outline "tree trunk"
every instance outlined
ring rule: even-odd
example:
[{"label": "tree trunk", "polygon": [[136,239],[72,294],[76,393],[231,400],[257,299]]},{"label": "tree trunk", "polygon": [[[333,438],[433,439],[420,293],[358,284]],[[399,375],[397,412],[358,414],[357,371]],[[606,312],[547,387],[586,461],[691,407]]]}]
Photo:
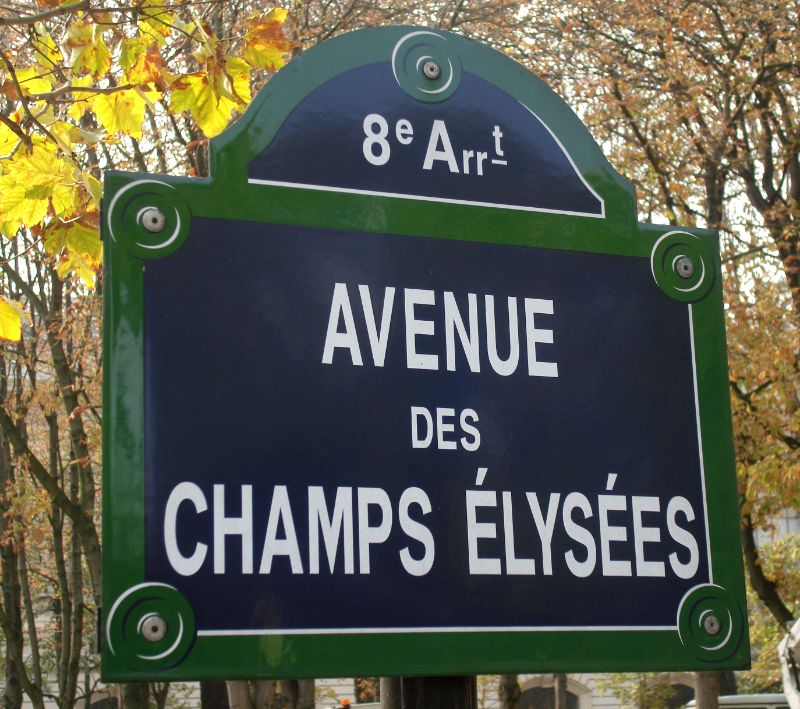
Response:
[{"label": "tree trunk", "polygon": [[[276,682],[273,680],[259,680],[253,682],[254,686],[254,701],[255,709],[276,709],[277,692],[276,691]],[[214,709],[214,707],[209,708]]]},{"label": "tree trunk", "polygon": [[315,679],[303,679],[297,680],[295,684],[297,691],[294,709],[315,709]]},{"label": "tree trunk", "polygon": [[776,620],[782,627],[787,628],[793,619],[793,615],[783,602],[779,594],[775,583],[765,576],[759,557],[751,518],[749,514],[743,510],[740,503],[741,515],[741,539],[745,562],[750,584],[752,588]]},{"label": "tree trunk", "polygon": [[238,681],[231,681],[227,682],[228,701],[230,709],[254,709],[247,680],[240,680]]},{"label": "tree trunk", "polygon": [[2,581],[0,585],[0,626],[5,637],[5,671],[6,681],[2,696],[5,708],[16,709],[22,705],[23,693],[27,693],[34,707],[38,709],[44,707],[41,687],[30,681],[25,666],[23,641],[22,588],[19,575],[20,570],[18,554],[15,545],[13,524],[5,494],[6,489],[14,483],[15,473],[8,442],[4,436],[0,435],[0,536],[4,541],[0,546],[0,573]]},{"label": "tree trunk", "polygon": [[[3,707],[10,709],[20,709],[23,699],[22,682],[19,676],[19,667],[17,661],[23,655],[22,642],[22,626],[20,596],[20,586],[18,580],[18,561],[13,543],[9,542],[0,544],[0,568],[2,580],[2,599],[0,609],[5,646],[4,659],[6,680],[2,695]],[[11,522],[7,512],[8,506],[4,497],[6,486],[11,481],[10,455],[3,455],[0,461],[0,535],[11,534],[5,527]]]},{"label": "tree trunk", "polygon": [[567,675],[564,673],[556,673],[554,676],[554,709],[567,709]]},{"label": "tree trunk", "polygon": [[287,701],[286,705],[287,709],[314,709],[315,703],[315,688],[313,679],[282,681],[281,684],[282,690],[285,686],[285,691],[281,691]]},{"label": "tree trunk", "polygon": [[518,709],[519,706],[521,693],[518,681],[518,675],[514,674],[506,674],[500,676],[499,693],[500,703],[501,709]]},{"label": "tree trunk", "polygon": [[150,687],[151,695],[155,703],[155,709],[166,709],[166,707],[169,696],[170,683],[168,681],[163,683],[151,683]]}]

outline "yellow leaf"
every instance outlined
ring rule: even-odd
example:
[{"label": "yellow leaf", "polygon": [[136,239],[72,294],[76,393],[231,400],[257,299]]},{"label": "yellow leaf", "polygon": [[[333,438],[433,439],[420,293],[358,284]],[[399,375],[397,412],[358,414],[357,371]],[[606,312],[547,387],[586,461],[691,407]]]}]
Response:
[{"label": "yellow leaf", "polygon": [[156,43],[151,41],[148,45],[146,38],[133,38],[124,41],[120,58],[120,63],[125,71],[128,82],[135,85],[153,84],[162,90],[166,90],[167,84],[175,78],[169,71]]},{"label": "yellow leaf", "polygon": [[84,135],[85,131],[83,131],[76,126],[65,121],[56,120],[51,123],[46,124],[49,131],[56,139],[59,143],[71,149],[73,145],[86,142]]},{"label": "yellow leaf", "polygon": [[35,143],[32,151],[19,152],[13,160],[3,161],[3,174],[0,178],[0,210],[7,227],[14,231],[20,226],[32,227],[44,219],[51,206],[57,215],[71,216],[80,206],[80,196],[76,179],[76,171],[73,165],[61,157],[46,143]]},{"label": "yellow leaf", "polygon": [[77,275],[87,287],[94,288],[96,272],[100,265],[102,258],[102,244],[99,237],[98,227],[78,221],[74,221],[45,231],[44,242],[47,252],[59,259],[57,271],[62,278],[72,275]]},{"label": "yellow leaf", "polygon": [[235,105],[233,101],[226,98],[217,96],[210,85],[208,75],[204,72],[198,72],[180,77],[172,87],[170,102],[173,112],[190,111],[198,124],[208,137],[212,137],[224,130]]},{"label": "yellow leaf", "polygon": [[24,94],[28,95],[33,94],[46,93],[52,89],[52,84],[48,77],[42,75],[42,69],[35,67],[30,67],[16,70],[16,77]]},{"label": "yellow leaf", "polygon": [[27,316],[21,304],[4,296],[0,296],[0,339],[15,342],[20,341],[22,334],[22,322],[23,318],[27,319]]},{"label": "yellow leaf", "polygon": [[285,64],[285,56],[295,44],[284,35],[282,26],[286,19],[288,12],[285,8],[275,8],[266,13],[245,20],[245,48],[243,54],[244,60],[254,67],[262,68],[272,71],[279,69]]},{"label": "yellow leaf", "polygon": [[139,16],[138,28],[141,36],[146,37],[148,42],[156,41],[159,46],[163,45],[170,34],[176,22],[176,18],[165,10],[165,0],[145,0],[140,4],[138,12]]},{"label": "yellow leaf", "polygon": [[128,134],[137,139],[142,137],[142,124],[144,120],[146,100],[136,89],[129,89],[107,94],[100,94],[91,100],[91,107],[99,122],[110,132],[120,132]]},{"label": "yellow leaf", "polygon": [[49,210],[49,198],[41,187],[27,187],[4,174],[0,179],[0,212],[3,216],[4,224],[3,231],[7,234],[13,234],[22,226],[32,226],[42,221],[46,216]]},{"label": "yellow leaf", "polygon": [[96,281],[96,269],[79,254],[68,252],[55,268],[61,278],[65,278],[70,275],[77,275],[84,284],[90,289],[94,289]]},{"label": "yellow leaf", "polygon": [[251,102],[250,81],[251,68],[244,60],[234,57],[228,57],[223,69],[216,74],[216,87],[219,94],[227,97],[237,102],[242,109]]},{"label": "yellow leaf", "polygon": [[85,188],[92,200],[96,208],[99,209],[101,203],[103,187],[100,181],[90,174],[86,172],[82,172],[82,180]]},{"label": "yellow leaf", "polygon": [[208,61],[209,72],[197,72],[181,77],[172,85],[171,100],[172,109],[177,112],[189,110],[207,137],[214,137],[226,127],[234,109],[244,108],[251,99],[250,90],[250,68],[245,62],[237,58],[229,57],[222,66],[215,61]]},{"label": "yellow leaf", "polygon": [[51,204],[56,215],[68,218],[76,214],[81,205],[81,192],[79,188],[79,183],[72,181],[71,183],[59,186],[54,189],[51,198]]},{"label": "yellow leaf", "polygon": [[75,184],[75,168],[71,163],[59,156],[55,150],[49,143],[34,143],[33,150],[19,155],[9,164],[5,165],[6,171],[11,173],[17,180],[26,185],[38,185],[45,186],[51,189]]},{"label": "yellow leaf", "polygon": [[103,29],[83,19],[79,19],[72,23],[65,37],[63,46],[66,65],[79,75],[90,74],[96,78],[106,75],[111,67],[111,53],[102,36]]},{"label": "yellow leaf", "polygon": [[140,37],[123,38],[120,44],[120,48],[119,63],[123,70],[127,72],[135,63],[140,53],[146,49],[147,43],[147,39]]},{"label": "yellow leaf", "polygon": [[53,66],[59,63],[61,59],[61,55],[54,40],[41,23],[36,23],[32,37],[32,45],[37,57],[39,63],[48,66]]},{"label": "yellow leaf", "polygon": [[[89,94],[82,92],[75,92],[73,102],[70,106],[67,113],[68,117],[77,122],[82,118],[89,106]],[[90,86],[94,83],[91,76],[78,77],[74,76],[70,82],[72,86],[85,87]]]},{"label": "yellow leaf", "polygon": [[96,269],[100,264],[102,259],[102,243],[100,239],[99,230],[96,225],[92,226],[79,221],[70,222],[70,227],[67,231],[66,240],[66,245],[69,250],[80,255]]},{"label": "yellow leaf", "polygon": [[266,14],[266,18],[278,23],[278,24],[283,25],[288,16],[288,9],[279,7],[275,7]]},{"label": "yellow leaf", "polygon": [[[19,141],[17,134],[3,123],[0,123],[0,156],[8,156],[16,147]],[[13,116],[9,118],[13,121]]]}]

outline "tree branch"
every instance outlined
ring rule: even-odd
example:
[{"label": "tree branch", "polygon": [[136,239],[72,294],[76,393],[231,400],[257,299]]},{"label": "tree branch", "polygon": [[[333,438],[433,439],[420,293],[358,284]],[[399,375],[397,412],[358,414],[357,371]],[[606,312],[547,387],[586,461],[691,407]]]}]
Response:
[{"label": "tree branch", "polygon": [[133,85],[127,84],[118,86],[100,87],[90,86],[84,87],[68,84],[44,93],[31,94],[30,98],[36,100],[42,100],[46,101],[58,98],[68,93],[74,93],[109,94],[133,88]]},{"label": "tree branch", "polygon": [[782,601],[775,583],[766,577],[762,567],[755,539],[753,524],[749,513],[742,511],[741,539],[745,562],[751,586],[778,623],[785,629],[794,618],[791,612]]},{"label": "tree branch", "polygon": [[11,78],[20,100],[21,105],[28,120],[34,124],[41,132],[45,136],[58,146],[59,143],[46,127],[33,114],[31,111],[24,93],[21,87],[13,64],[6,55],[5,51],[0,50],[0,58],[5,66]]},{"label": "tree branch", "polygon": [[1,112],[0,113],[0,121],[10,129],[14,134],[18,136],[28,149],[32,148],[32,143],[31,139],[22,129],[17,123],[13,121]]},{"label": "tree branch", "polygon": [[90,5],[89,0],[79,0],[76,2],[72,3],[33,14],[29,15],[22,15],[6,17],[0,17],[0,26],[23,25],[31,25],[50,18],[56,16],[80,10],[88,10]]}]

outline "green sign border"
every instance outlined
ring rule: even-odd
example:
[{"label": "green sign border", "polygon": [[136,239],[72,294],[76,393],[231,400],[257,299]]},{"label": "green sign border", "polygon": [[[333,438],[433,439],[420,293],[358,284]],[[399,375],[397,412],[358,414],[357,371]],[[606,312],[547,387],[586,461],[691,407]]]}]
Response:
[{"label": "green sign border", "polygon": [[[612,168],[579,119],[543,82],[502,54],[454,34],[412,27],[392,27],[359,31],[328,41],[290,63],[270,81],[236,125],[210,142],[211,179],[196,179],[117,172],[105,173],[103,232],[105,257],[103,574],[102,675],[108,681],[268,678],[485,673],[741,669],[750,663],[729,399],[719,249],[715,232],[637,223],[633,187]],[[177,590],[144,581],[143,274],[146,261],[173,253],[190,234],[192,216],[340,229],[362,233],[387,233],[640,257],[649,260],[657,287],[691,308],[713,582],[689,593],[676,614],[677,630],[606,630],[287,635],[195,636],[191,609]],[[531,107],[568,150],[578,170],[605,202],[605,219],[391,197],[247,184],[246,163],[261,152],[300,100],[337,74],[365,64],[391,60],[392,47],[413,30],[433,35],[441,55]],[[138,620],[154,612],[167,619],[167,638],[149,643],[138,635]],[[166,216],[165,230],[153,235],[140,224],[143,208],[157,206]],[[678,255],[688,256],[695,266],[695,275],[686,281],[675,274],[674,263]],[[722,622],[721,633],[708,636],[702,621],[711,609]],[[400,84],[414,98],[416,76],[402,75]],[[219,235],[220,249],[224,254],[225,236]]]}]

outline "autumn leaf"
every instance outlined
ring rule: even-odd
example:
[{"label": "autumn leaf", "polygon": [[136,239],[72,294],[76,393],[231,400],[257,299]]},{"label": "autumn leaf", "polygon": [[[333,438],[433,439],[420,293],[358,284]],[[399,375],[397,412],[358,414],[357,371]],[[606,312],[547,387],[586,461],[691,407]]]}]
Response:
[{"label": "autumn leaf", "polygon": [[3,161],[3,173],[0,177],[0,211],[7,227],[14,231],[20,226],[32,226],[43,220],[52,206],[56,215],[71,215],[80,207],[79,184],[76,180],[76,169],[47,144],[35,143],[32,150],[19,153],[13,160]]},{"label": "autumn leaf", "polygon": [[[68,117],[77,122],[82,118],[89,106],[90,101],[86,94],[80,92],[70,105],[67,112]],[[89,87],[94,83],[92,76],[84,76],[82,77],[74,76],[71,81],[71,85],[78,87]]]},{"label": "autumn leaf", "polygon": [[101,204],[103,188],[102,183],[97,178],[86,172],[82,172],[81,176],[83,184],[87,192],[90,196],[96,209],[99,209]]},{"label": "autumn leaf", "polygon": [[100,123],[111,133],[122,132],[138,139],[142,137],[142,124],[144,120],[146,100],[136,89],[126,89],[107,94],[100,94],[91,100],[91,108]]},{"label": "autumn leaf", "polygon": [[165,10],[164,0],[145,0],[139,6],[138,12],[139,16],[138,27],[140,36],[146,39],[148,43],[155,41],[160,47],[164,44],[169,36],[174,25],[179,24],[174,16]]},{"label": "autumn leaf", "polygon": [[120,57],[120,63],[130,84],[137,85],[145,85],[150,84],[162,91],[166,90],[168,86],[174,79],[174,75],[169,71],[156,43],[150,42],[145,38],[129,38],[123,42]]},{"label": "autumn leaf", "polygon": [[208,71],[201,71],[181,77],[172,85],[171,100],[171,108],[177,112],[189,110],[206,135],[210,138],[220,133],[226,127],[234,109],[243,108],[250,102],[250,67],[246,62],[234,57],[229,57],[220,63],[216,58],[208,63]]},{"label": "autumn leaf", "polygon": [[97,142],[100,138],[102,133],[90,131],[80,128],[71,123],[60,120],[55,120],[46,124],[49,131],[61,145],[72,148],[79,144],[91,145]]},{"label": "autumn leaf", "polygon": [[112,56],[102,36],[103,29],[94,24],[82,18],[72,23],[63,43],[65,64],[78,75],[90,74],[96,78],[100,78],[108,73],[111,67]]},{"label": "autumn leaf", "polygon": [[[0,157],[8,155],[15,149],[20,140],[19,135],[4,123],[0,123]],[[9,116],[10,120],[15,120],[15,116]]]},{"label": "autumn leaf", "polygon": [[51,36],[41,25],[37,24],[34,28],[31,38],[33,48],[37,56],[38,63],[47,66],[56,66],[61,60],[62,56],[55,42]]},{"label": "autumn leaf", "polygon": [[49,78],[42,73],[45,70],[35,67],[16,69],[16,77],[22,90],[25,95],[45,93],[52,89],[52,84]]},{"label": "autumn leaf", "polygon": [[293,48],[294,43],[283,34],[283,25],[289,12],[283,8],[275,8],[264,14],[245,20],[245,48],[243,54],[244,60],[254,67],[275,71],[285,64],[285,55]]},{"label": "autumn leaf", "polygon": [[4,296],[0,296],[0,339],[12,342],[17,342],[21,339],[22,333],[22,324],[23,318],[28,319],[21,304]]},{"label": "autumn leaf", "polygon": [[3,216],[3,230],[6,235],[13,235],[21,226],[38,223],[45,218],[49,210],[49,197],[46,191],[39,187],[29,187],[8,179],[4,174],[0,179],[0,212]]},{"label": "autumn leaf", "polygon": [[96,273],[102,260],[102,246],[97,225],[76,220],[47,230],[44,237],[45,248],[48,253],[58,258],[57,271],[62,278],[72,275],[77,275],[86,286],[91,289],[95,286]]}]

